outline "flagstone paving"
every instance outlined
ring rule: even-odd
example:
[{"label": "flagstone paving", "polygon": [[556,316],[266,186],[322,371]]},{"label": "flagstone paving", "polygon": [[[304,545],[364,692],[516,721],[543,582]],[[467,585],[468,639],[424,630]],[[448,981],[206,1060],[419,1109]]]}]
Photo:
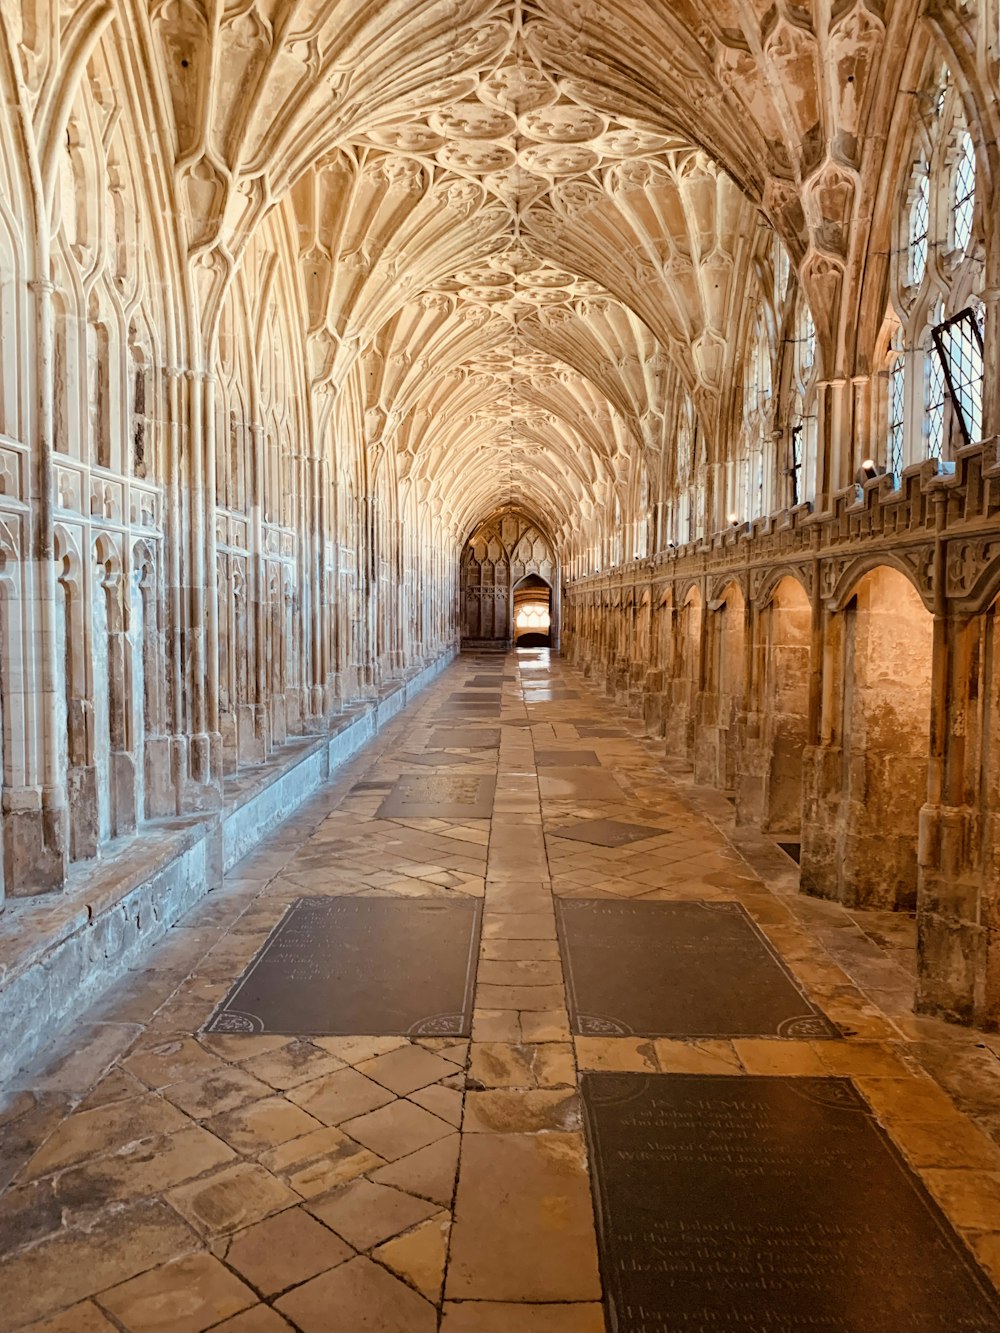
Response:
[{"label": "flagstone paving", "polygon": [[[546,652],[464,657],[231,874],[6,1094],[0,1106],[0,1318],[9,1330],[325,1330],[420,1330],[582,1333],[604,1329],[601,1282],[578,1081],[581,1071],[850,1077],[993,1280],[1000,1276],[1000,1037],[913,1015],[914,925],[908,917],[855,912],[797,894],[797,866],[767,838],[737,829],[724,795],[696,788],[618,708]],[[289,906],[300,897],[482,898],[484,910],[471,1037],[205,1033],[203,1029]],[[554,898],[741,903],[815,1005],[838,1027],[843,1040],[696,1039],[571,1036]],[[489,792],[487,818],[457,814],[448,792]],[[462,706],[471,691],[495,684],[500,698],[481,721]],[[412,814],[423,781],[442,810]]]}]

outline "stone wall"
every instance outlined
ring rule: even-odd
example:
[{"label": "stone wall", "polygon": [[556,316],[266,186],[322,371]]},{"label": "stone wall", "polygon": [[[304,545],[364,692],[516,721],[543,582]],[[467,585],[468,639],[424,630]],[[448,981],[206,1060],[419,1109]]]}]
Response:
[{"label": "stone wall", "polygon": [[[685,757],[699,782],[722,787],[734,797],[737,821],[801,846],[801,889],[854,906],[917,911],[920,941],[917,1004],[922,1010],[993,1027],[1000,1025],[1000,861],[998,857],[1000,681],[995,653],[1000,574],[1000,465],[993,445],[961,450],[953,475],[939,475],[919,466],[905,474],[898,494],[879,480],[841,493],[827,514],[795,511],[568,586],[564,610],[564,640],[569,657],[643,719],[671,762]],[[661,626],[647,649],[632,628],[641,605],[655,606]],[[642,677],[638,700],[627,681]]]}]

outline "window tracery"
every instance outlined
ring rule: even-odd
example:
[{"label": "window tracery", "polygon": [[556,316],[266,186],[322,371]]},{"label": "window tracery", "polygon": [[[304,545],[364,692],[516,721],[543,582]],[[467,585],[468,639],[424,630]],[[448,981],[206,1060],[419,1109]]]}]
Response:
[{"label": "window tracery", "polygon": [[968,412],[956,413],[936,331],[973,302],[983,273],[976,203],[977,169],[975,143],[966,122],[959,92],[945,70],[939,68],[925,92],[915,100],[919,112],[913,132],[912,166],[903,192],[897,249],[893,252],[890,311],[885,322],[891,333],[884,345],[880,450],[884,449],[885,470],[898,486],[904,468],[925,458],[945,464],[964,439],[961,427],[971,423],[977,441],[982,430],[982,353],[972,337],[955,345],[962,362],[955,364]]}]

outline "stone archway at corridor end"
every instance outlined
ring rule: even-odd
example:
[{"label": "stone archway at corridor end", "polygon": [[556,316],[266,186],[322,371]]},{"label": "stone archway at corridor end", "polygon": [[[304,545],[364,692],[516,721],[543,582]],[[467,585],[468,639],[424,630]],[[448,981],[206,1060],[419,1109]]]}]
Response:
[{"label": "stone archway at corridor end", "polygon": [[548,585],[550,623],[541,631],[548,634],[550,647],[559,650],[560,598],[559,563],[551,539],[536,520],[513,508],[495,513],[478,524],[465,544],[461,562],[461,610],[463,647],[511,648],[517,639],[515,589],[520,601],[538,601],[538,581]]}]

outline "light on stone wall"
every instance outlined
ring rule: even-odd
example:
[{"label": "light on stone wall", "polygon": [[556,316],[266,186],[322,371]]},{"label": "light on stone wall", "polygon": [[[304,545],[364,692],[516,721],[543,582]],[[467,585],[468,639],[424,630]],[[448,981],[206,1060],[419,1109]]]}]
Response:
[{"label": "light on stone wall", "polygon": [[879,468],[873,459],[867,458],[861,464],[856,474],[856,481],[860,484],[871,480],[884,473],[884,469]]},{"label": "light on stone wall", "polygon": [[728,516],[728,523],[734,527],[739,525],[740,521],[740,516],[735,513],[730,513]]}]

